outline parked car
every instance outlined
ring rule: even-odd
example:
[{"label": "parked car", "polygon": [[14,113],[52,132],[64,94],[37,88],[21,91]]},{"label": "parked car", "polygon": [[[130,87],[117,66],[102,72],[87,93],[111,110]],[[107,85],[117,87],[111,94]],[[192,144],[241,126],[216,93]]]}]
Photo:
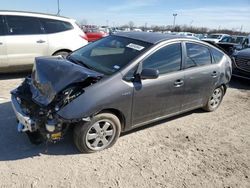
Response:
[{"label": "parked car", "polygon": [[211,40],[208,40],[204,39],[204,41],[208,42],[222,49],[230,56],[232,55],[235,50],[240,50],[244,48],[244,42],[246,38],[246,36],[240,36],[234,35],[236,36],[225,37],[221,40],[219,42],[215,42]]},{"label": "parked car", "polygon": [[239,51],[235,51],[232,57],[233,57],[233,76],[238,77],[244,78],[245,79],[249,79],[250,81],[250,48],[247,48]]},{"label": "parked car", "polygon": [[201,40],[202,38],[203,40],[205,35],[203,34],[202,34],[195,34],[193,35]]},{"label": "parked car", "polygon": [[211,34],[207,36],[208,37],[201,39],[204,41],[212,42],[216,43],[221,42],[231,42],[232,38],[230,35],[226,34],[222,34],[218,33],[220,34]]},{"label": "parked car", "polygon": [[0,11],[0,72],[11,72],[23,70],[31,70],[34,62],[34,58],[38,56],[64,55],[65,56],[69,53],[87,44],[86,36],[77,25],[73,19],[45,14],[14,11]]},{"label": "parked car", "polygon": [[250,35],[248,36],[247,36],[244,40],[242,44],[243,48],[250,48]]},{"label": "parked car", "polygon": [[90,28],[92,29],[87,29],[85,32],[87,36],[88,40],[88,42],[92,42],[100,39],[109,35],[105,32],[97,28]]},{"label": "parked car", "polygon": [[195,37],[195,34],[190,32],[179,32],[178,34],[182,36],[184,36]]},{"label": "parked car", "polygon": [[233,41],[231,42],[242,45],[244,41],[247,37],[246,36],[234,35],[233,37],[232,35]]},{"label": "parked car", "polygon": [[106,37],[75,51],[65,59],[61,57],[41,57],[36,59],[31,77],[26,78],[24,82],[16,89],[12,91],[12,104],[18,120],[18,130],[27,133],[32,138],[36,137],[35,141],[40,141],[40,137],[48,141],[56,142],[63,138],[69,128],[74,126],[74,141],[80,152],[92,152],[99,151],[112,146],[118,138],[120,133],[153,122],[188,111],[198,108],[202,108],[207,111],[215,111],[221,103],[231,77],[232,70],[231,65],[231,60],[225,53],[211,45],[200,41],[178,36],[164,34],[143,32],[123,32]]}]

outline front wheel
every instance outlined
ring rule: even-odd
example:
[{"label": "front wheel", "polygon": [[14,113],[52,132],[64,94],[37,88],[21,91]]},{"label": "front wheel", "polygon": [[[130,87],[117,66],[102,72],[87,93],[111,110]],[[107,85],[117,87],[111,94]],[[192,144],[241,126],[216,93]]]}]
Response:
[{"label": "front wheel", "polygon": [[204,110],[209,112],[214,111],[218,108],[222,101],[224,94],[224,92],[223,87],[219,87],[215,89],[209,99],[205,106],[203,108]]},{"label": "front wheel", "polygon": [[68,51],[58,51],[60,52],[56,52],[56,53],[52,55],[55,56],[63,56],[61,57],[65,58],[71,53]]},{"label": "front wheel", "polygon": [[121,124],[118,118],[114,115],[110,113],[100,113],[102,114],[98,114],[92,118],[90,122],[87,122],[80,125],[77,125],[74,129],[74,133],[73,135],[75,144],[79,151],[85,153],[90,153],[103,150],[112,146],[113,146],[119,137],[121,130]]}]

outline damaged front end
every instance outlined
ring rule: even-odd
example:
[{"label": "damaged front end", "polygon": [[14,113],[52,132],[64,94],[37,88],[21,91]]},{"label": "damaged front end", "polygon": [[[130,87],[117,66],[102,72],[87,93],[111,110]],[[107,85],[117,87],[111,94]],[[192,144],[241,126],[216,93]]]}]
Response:
[{"label": "damaged front end", "polygon": [[89,86],[99,81],[102,77],[102,75],[96,72],[70,62],[62,58],[36,58],[33,70],[31,77],[27,77],[20,86],[11,92],[12,105],[18,121],[18,132],[26,132],[33,143],[39,143],[44,140],[55,142],[63,138],[71,124],[76,124],[84,120],[80,119],[65,119],[59,116],[57,113],[60,109],[68,104],[76,98],[84,93],[85,89]]}]

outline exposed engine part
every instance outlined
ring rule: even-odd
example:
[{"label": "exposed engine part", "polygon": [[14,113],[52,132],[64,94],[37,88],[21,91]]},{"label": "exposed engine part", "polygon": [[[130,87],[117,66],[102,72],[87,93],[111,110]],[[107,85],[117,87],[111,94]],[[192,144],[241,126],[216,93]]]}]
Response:
[{"label": "exposed engine part", "polygon": [[50,121],[45,124],[46,128],[47,131],[50,132],[54,132],[56,128],[56,123],[52,121]]},{"label": "exposed engine part", "polygon": [[70,86],[69,86],[57,95],[55,99],[55,100],[51,103],[54,104],[54,109],[55,111],[59,111],[60,109],[68,104],[76,98],[85,92],[84,89],[89,86],[97,82],[102,78],[94,78],[90,77],[83,82],[76,83]]},{"label": "exposed engine part", "polygon": [[47,133],[47,137],[49,141],[55,142],[61,139],[63,135],[62,136],[62,132],[56,132],[58,133],[48,134]]}]

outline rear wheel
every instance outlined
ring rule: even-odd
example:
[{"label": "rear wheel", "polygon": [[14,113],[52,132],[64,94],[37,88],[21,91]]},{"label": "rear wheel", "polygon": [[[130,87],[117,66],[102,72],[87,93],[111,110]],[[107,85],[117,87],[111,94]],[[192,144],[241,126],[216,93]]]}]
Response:
[{"label": "rear wheel", "polygon": [[203,108],[205,111],[209,111],[209,112],[213,111],[217,109],[221,103],[224,95],[224,92],[223,87],[219,87],[215,89],[209,99],[207,103]]},{"label": "rear wheel", "polygon": [[75,144],[80,152],[89,153],[100,151],[109,147],[113,146],[119,137],[121,130],[121,124],[118,118],[114,115],[110,113],[102,113],[93,117],[91,121],[80,125],[77,125],[74,129],[74,140]]}]

